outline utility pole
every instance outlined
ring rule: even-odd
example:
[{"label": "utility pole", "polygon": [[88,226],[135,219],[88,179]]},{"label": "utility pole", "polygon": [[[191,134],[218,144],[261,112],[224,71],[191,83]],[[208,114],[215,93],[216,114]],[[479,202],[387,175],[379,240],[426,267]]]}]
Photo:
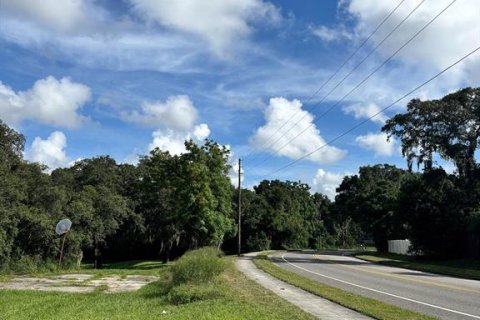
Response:
[{"label": "utility pole", "polygon": [[241,173],[242,169],[241,164],[241,159],[238,159],[238,250],[237,255],[240,256],[241,252]]}]

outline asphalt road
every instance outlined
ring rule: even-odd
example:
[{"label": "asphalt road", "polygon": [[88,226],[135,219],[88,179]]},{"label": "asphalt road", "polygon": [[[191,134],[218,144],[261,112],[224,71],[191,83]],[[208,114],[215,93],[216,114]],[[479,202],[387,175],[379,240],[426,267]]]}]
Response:
[{"label": "asphalt road", "polygon": [[348,291],[401,307],[443,319],[480,319],[480,281],[462,279],[393,267],[379,265],[363,261],[339,252],[306,253],[302,252],[290,252],[283,254],[279,254],[273,257],[273,261],[281,267],[316,281],[323,283]]}]

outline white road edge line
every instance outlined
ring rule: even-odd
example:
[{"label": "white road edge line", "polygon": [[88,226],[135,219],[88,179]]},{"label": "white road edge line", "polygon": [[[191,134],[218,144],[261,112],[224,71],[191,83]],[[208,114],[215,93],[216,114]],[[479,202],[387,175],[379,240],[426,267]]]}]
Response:
[{"label": "white road edge line", "polygon": [[336,281],[363,289],[368,290],[396,298],[423,305],[438,309],[445,311],[454,313],[470,317],[477,319],[480,319],[480,316],[478,316],[458,311],[431,304],[412,299],[400,296],[386,292],[370,288],[356,284],[352,283],[336,278],[324,275],[307,269],[294,264],[285,259],[285,254],[282,254],[281,258],[287,263],[294,267],[316,275]]}]

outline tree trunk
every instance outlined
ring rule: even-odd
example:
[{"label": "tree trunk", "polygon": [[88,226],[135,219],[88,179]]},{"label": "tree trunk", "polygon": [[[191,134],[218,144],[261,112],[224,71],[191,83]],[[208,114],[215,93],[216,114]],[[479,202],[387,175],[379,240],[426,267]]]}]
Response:
[{"label": "tree trunk", "polygon": [[95,258],[95,269],[100,269],[102,268],[101,263],[101,253],[99,245],[99,243],[96,239],[95,241],[95,248],[94,252]]}]

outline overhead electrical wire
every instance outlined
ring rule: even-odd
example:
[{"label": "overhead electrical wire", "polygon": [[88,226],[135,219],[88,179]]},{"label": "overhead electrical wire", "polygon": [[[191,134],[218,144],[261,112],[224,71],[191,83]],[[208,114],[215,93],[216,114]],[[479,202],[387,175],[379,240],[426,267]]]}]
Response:
[{"label": "overhead electrical wire", "polygon": [[[400,22],[396,24],[394,28],[387,34],[383,38],[362,60],[358,63],[328,92],[314,105],[310,107],[307,106],[304,108],[308,110],[319,105],[347,79],[392,35],[404,22],[410,18],[410,16],[427,0],[423,0],[408,13]],[[308,100],[304,102],[306,104],[337,74],[346,64],[367,42],[400,6],[404,2],[402,1],[397,5],[367,38],[362,44],[341,66]],[[277,133],[299,113],[303,110],[299,109],[280,126],[260,147],[261,148]],[[269,147],[270,148],[274,145],[289,132],[301,121],[307,116],[304,115],[285,131],[282,133],[280,137],[273,142]]]},{"label": "overhead electrical wire", "polygon": [[[428,22],[421,28],[400,47],[392,54],[381,64],[375,69],[339,100],[337,101],[319,116],[308,126],[306,127],[296,135],[279,148],[273,151],[278,153],[309,129],[314,126],[316,121],[320,120],[322,118],[331,111],[338,105],[342,102],[352,93],[367,81],[384,66],[395,56],[404,48],[409,44],[419,35],[435,21],[447,10],[458,0],[453,0],[444,8]],[[269,156],[267,156],[259,163],[257,165],[263,164],[267,160]],[[308,115],[307,112],[304,117]]]},{"label": "overhead electrical wire", "polygon": [[330,140],[321,146],[297,159],[261,177],[263,179],[269,176],[281,171],[310,156],[316,152],[324,148],[334,142],[340,139],[351,132],[355,130],[366,123],[382,113],[421,88],[440,76],[472,55],[480,50],[480,45],[447,67],[405,94],[396,100],[373,115],[355,125],[341,134]]},{"label": "overhead electrical wire", "polygon": [[[394,9],[389,12],[389,13],[378,25],[369,35],[356,49],[353,53],[349,55],[347,59],[345,59],[341,65],[333,72],[327,80],[323,82],[321,86],[311,95],[306,99],[304,103],[307,103],[317,95],[338,73],[360,50],[383,25],[397,10],[406,0],[401,0],[398,4]],[[261,148],[267,144],[270,140],[275,135],[292,119],[301,111],[299,110],[293,114],[289,119],[285,120],[283,124],[271,135],[267,139],[259,148]],[[250,151],[243,159],[245,160],[249,158],[253,153],[255,151]]]}]

